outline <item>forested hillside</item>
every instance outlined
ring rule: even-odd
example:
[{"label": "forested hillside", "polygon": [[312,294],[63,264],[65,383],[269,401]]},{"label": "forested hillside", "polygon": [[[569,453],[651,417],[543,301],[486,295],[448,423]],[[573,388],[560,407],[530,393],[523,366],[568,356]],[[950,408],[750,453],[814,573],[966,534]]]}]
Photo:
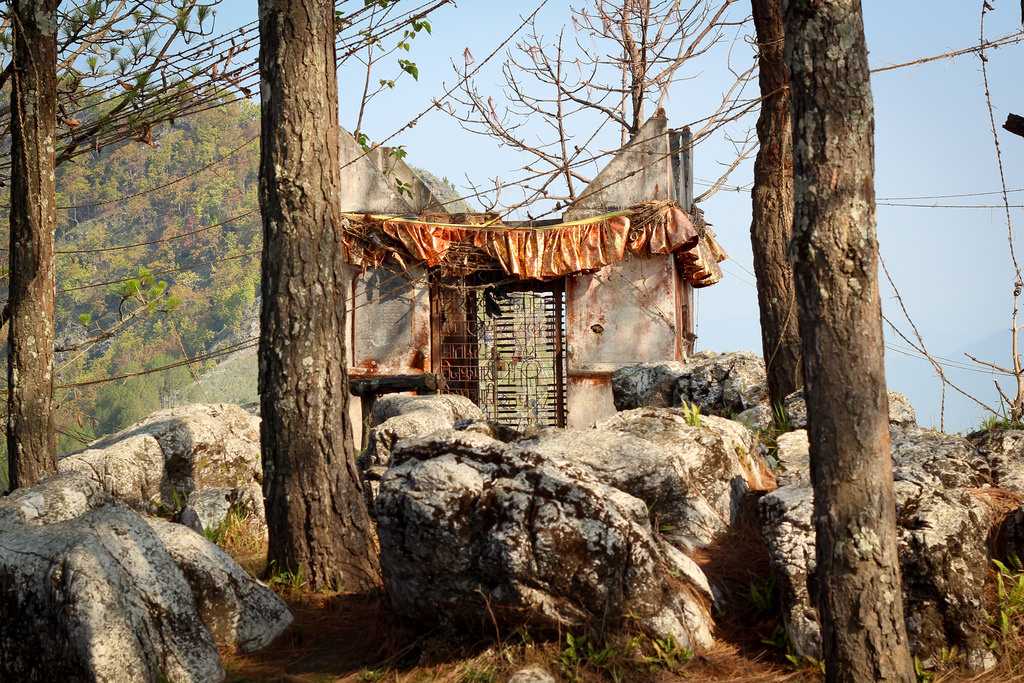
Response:
[{"label": "forested hillside", "polygon": [[[58,346],[56,377],[61,452],[75,450],[95,437],[119,429],[165,405],[197,375],[215,363],[216,357],[167,370],[103,382],[219,351],[249,336],[242,322],[258,294],[260,235],[257,199],[259,105],[242,102],[200,113],[153,131],[152,140],[137,141],[60,166],[57,183],[59,221],[57,234]],[[2,244],[7,245],[7,220],[4,214]]]}]

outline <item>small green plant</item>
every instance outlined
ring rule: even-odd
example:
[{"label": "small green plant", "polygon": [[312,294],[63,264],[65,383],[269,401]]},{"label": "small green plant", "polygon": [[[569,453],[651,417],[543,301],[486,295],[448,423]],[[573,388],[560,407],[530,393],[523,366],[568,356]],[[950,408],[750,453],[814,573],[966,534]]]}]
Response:
[{"label": "small green plant", "polygon": [[679,645],[672,636],[659,639],[650,639],[651,654],[644,657],[645,663],[670,671],[676,671],[692,659],[693,653],[690,649]]},{"label": "small green plant", "polygon": [[460,683],[494,683],[497,679],[497,675],[495,671],[492,667],[486,666],[479,667],[470,665],[466,668],[459,679]]},{"label": "small green plant", "polygon": [[978,430],[984,432],[996,430],[1001,430],[1024,429],[1024,423],[1013,420],[1005,416],[995,415],[990,415],[980,423]]},{"label": "small green plant", "polygon": [[613,645],[608,643],[598,644],[591,638],[584,636],[575,636],[571,633],[567,633],[565,639],[565,646],[562,650],[559,657],[559,664],[563,674],[571,680],[576,680],[582,668],[591,667],[605,672],[615,680],[619,680],[622,674],[617,663],[620,653]]},{"label": "small green plant", "polygon": [[680,409],[682,416],[688,425],[694,427],[701,427],[701,418],[700,407],[694,403],[684,402],[680,407]]},{"label": "small green plant", "polygon": [[776,604],[776,586],[774,576],[769,575],[768,577],[752,581],[749,588],[749,596],[752,605],[758,614],[768,614],[774,611]]},{"label": "small green plant", "polygon": [[779,403],[774,403],[772,410],[772,415],[773,427],[778,434],[785,433],[793,430],[789,415],[783,404]]},{"label": "small green plant", "polygon": [[1021,619],[1024,614],[1024,566],[1019,558],[1015,555],[1011,555],[1008,559],[1009,565],[996,559],[992,560],[996,568],[997,596],[997,613],[994,618],[1000,634],[1004,640],[1017,634]]},{"label": "small green plant", "polygon": [[267,584],[272,588],[283,588],[295,591],[301,590],[307,583],[305,578],[301,569],[296,572],[285,570],[281,570],[272,562],[270,568],[269,577]]},{"label": "small green plant", "polygon": [[376,683],[383,680],[387,673],[386,670],[380,669],[363,669],[358,675],[358,681],[365,683]]},{"label": "small green plant", "polygon": [[916,677],[918,683],[931,683],[934,679],[934,672],[926,668],[919,657],[915,656],[914,659],[914,665]]},{"label": "small green plant", "polygon": [[169,518],[175,518],[184,508],[187,501],[185,495],[175,488],[171,489],[170,496],[171,501],[169,505],[161,500],[157,505],[157,514],[162,517]]},{"label": "small green plant", "polygon": [[234,532],[245,524],[245,515],[233,505],[228,511],[224,519],[215,527],[203,530],[204,536],[211,542],[219,546],[223,546],[230,539]]},{"label": "small green plant", "polygon": [[795,670],[812,669],[821,673],[825,674],[824,662],[811,657],[802,656],[797,653],[784,627],[780,624],[769,639],[762,639],[762,643],[778,650],[787,663]]}]

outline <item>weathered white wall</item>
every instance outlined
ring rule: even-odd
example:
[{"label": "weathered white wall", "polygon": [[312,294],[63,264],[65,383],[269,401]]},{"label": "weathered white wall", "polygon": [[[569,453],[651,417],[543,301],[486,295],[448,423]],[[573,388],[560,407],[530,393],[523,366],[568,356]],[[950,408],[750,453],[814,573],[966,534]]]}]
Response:
[{"label": "weathered white wall", "polygon": [[[614,413],[610,382],[611,374],[621,366],[638,362],[678,360],[683,358],[690,314],[683,309],[690,299],[689,288],[677,274],[673,256],[660,256],[652,258],[633,259],[604,268],[594,274],[578,274],[567,278],[567,310],[568,374],[567,401],[569,426],[585,427]],[[567,220],[575,220],[629,207],[645,201],[672,199],[677,182],[672,167],[672,155],[667,116],[660,109],[642,128],[632,143],[617,153],[583,192],[579,201],[563,216]]]},{"label": "weathered white wall", "polygon": [[413,374],[429,371],[430,359],[430,302],[426,270],[415,267],[401,274],[385,269],[368,269],[356,277],[352,322],[352,374],[374,375]]},{"label": "weathered white wall", "polygon": [[568,421],[570,426],[586,427],[615,412],[611,396],[610,380],[612,372],[625,365],[645,361],[676,360],[681,356],[678,335],[677,279],[673,257],[660,256],[652,258],[635,258],[603,268],[595,273],[570,276],[566,282],[568,386]]},{"label": "weathered white wall", "polygon": [[644,124],[632,143],[617,153],[581,194],[580,198],[564,215],[565,220],[575,220],[629,207],[644,201],[655,200],[667,200],[673,197],[673,182],[672,161],[667,118],[664,110],[660,110]]}]

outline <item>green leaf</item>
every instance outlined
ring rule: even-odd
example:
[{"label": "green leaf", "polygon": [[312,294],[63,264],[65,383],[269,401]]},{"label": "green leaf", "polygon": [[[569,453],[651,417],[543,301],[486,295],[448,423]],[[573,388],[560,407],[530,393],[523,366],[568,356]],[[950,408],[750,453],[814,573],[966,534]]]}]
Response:
[{"label": "green leaf", "polygon": [[413,80],[418,80],[419,71],[417,65],[413,62],[408,60],[404,60],[400,59],[398,62],[403,71],[411,75],[415,79]]},{"label": "green leaf", "polygon": [[88,313],[83,313],[79,315],[79,321],[82,325],[86,327],[90,325],[92,321],[92,316]]}]

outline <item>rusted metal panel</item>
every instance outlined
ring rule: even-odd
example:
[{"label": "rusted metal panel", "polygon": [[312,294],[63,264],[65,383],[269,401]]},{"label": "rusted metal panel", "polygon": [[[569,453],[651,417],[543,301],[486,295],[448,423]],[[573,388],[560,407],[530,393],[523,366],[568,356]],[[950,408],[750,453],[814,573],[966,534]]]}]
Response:
[{"label": "rusted metal panel", "polygon": [[639,362],[674,360],[684,357],[688,341],[678,332],[686,330],[688,314],[680,307],[688,295],[671,255],[651,258],[634,258],[593,273],[567,277],[568,426],[585,428],[615,413],[611,387],[611,374],[622,366]]},{"label": "rusted metal panel", "polygon": [[439,376],[445,392],[463,395],[478,404],[488,419],[520,429],[565,425],[565,386],[563,352],[563,294],[561,280],[546,283],[524,283],[491,287],[439,288],[435,291],[434,315],[440,318],[440,330],[435,337]]},{"label": "rusted metal panel", "polygon": [[422,269],[412,268],[400,275],[386,269],[368,269],[355,279],[352,321],[352,341],[353,355],[351,373],[355,375],[392,375],[421,373],[430,370],[431,323],[429,290],[426,274]]},{"label": "rusted metal panel", "polygon": [[678,319],[676,291],[677,276],[671,256],[627,260],[589,274],[580,274],[567,278],[567,336],[570,375],[578,371],[611,371],[624,364],[649,361],[678,359],[680,350],[677,339]]}]

